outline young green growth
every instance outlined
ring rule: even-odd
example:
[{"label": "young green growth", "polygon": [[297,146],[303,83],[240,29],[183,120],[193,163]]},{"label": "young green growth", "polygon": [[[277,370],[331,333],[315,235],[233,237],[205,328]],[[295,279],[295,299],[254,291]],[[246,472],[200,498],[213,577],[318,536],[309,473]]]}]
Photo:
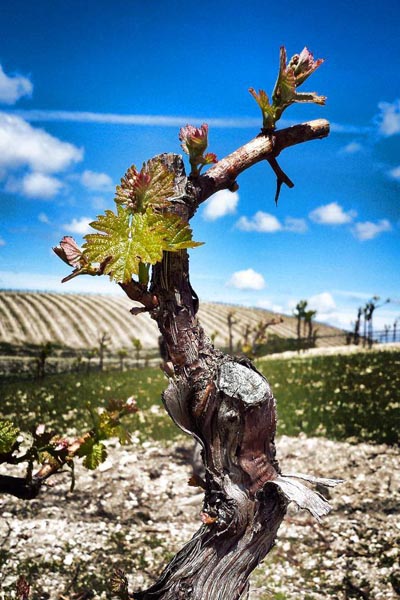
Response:
[{"label": "young green growth", "polygon": [[8,420],[0,420],[0,462],[1,460],[1,455],[5,455],[11,453],[15,447],[17,443],[18,436],[20,432],[18,428],[14,426],[12,422]]},{"label": "young green growth", "polygon": [[285,109],[294,103],[314,103],[322,105],[325,104],[326,97],[322,96],[318,96],[315,92],[305,93],[298,93],[297,90],[306,80],[324,61],[323,59],[314,60],[312,53],[305,47],[300,54],[295,54],[287,64],[287,56],[285,47],[280,47],[280,65],[278,77],[272,95],[272,103],[264,90],[261,90],[257,93],[253,87],[248,90],[255,99],[261,110],[263,118],[263,130],[274,130],[276,123],[280,118]]},{"label": "young green growth", "polygon": [[74,268],[73,272],[63,280],[63,282],[81,274],[99,275],[108,274],[110,278],[119,283],[129,283],[134,275],[138,276],[138,282],[146,286],[149,280],[149,267],[161,261],[164,252],[177,252],[183,249],[192,248],[202,244],[192,240],[192,230],[179,216],[165,212],[169,199],[174,193],[174,175],[159,161],[145,163],[139,173],[135,166],[130,167],[117,187],[115,201],[118,211],[107,210],[89,225],[98,232],[85,235],[85,242],[81,250],[72,237],[64,237],[59,246],[52,249],[62,260]]}]

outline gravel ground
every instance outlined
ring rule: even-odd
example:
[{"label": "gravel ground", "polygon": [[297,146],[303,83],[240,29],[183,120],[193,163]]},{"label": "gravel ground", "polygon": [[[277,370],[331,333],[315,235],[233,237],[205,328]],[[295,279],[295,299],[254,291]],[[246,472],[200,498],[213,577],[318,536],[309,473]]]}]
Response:
[{"label": "gravel ground", "polygon": [[[110,598],[109,583],[113,570],[121,566],[127,574],[131,590],[139,589],[153,581],[162,566],[191,536],[200,525],[201,496],[196,489],[187,485],[191,444],[184,440],[168,447],[148,442],[138,447],[120,448],[112,441],[109,445],[109,457],[97,472],[90,472],[78,466],[76,491],[68,492],[68,474],[60,474],[36,501],[25,502],[9,497],[0,498],[0,599],[14,598],[15,583],[19,574],[24,574],[32,586],[32,600],[101,599]],[[281,437],[278,441],[278,454],[284,472],[299,472],[346,479],[345,483],[331,491],[332,512],[319,525],[307,513],[291,507],[279,533],[276,547],[253,574],[250,600],[295,600],[350,599],[390,600],[400,597],[400,520],[400,449],[383,445],[353,444],[301,436],[297,438]]]}]

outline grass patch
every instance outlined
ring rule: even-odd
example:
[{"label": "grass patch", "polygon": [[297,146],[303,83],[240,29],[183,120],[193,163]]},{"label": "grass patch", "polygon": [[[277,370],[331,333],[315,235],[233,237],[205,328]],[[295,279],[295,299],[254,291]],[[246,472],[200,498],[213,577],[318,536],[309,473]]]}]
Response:
[{"label": "grass patch", "polygon": [[399,443],[400,421],[400,351],[381,351],[350,354],[296,358],[289,360],[259,361],[258,366],[268,379],[278,403],[278,434],[296,435],[303,432],[309,435],[323,435],[336,440],[349,439],[387,443],[392,444]]},{"label": "grass patch", "polygon": [[126,418],[130,431],[138,432],[145,437],[160,440],[170,440],[176,438],[180,432],[165,413],[161,400],[161,393],[169,382],[159,369],[145,368],[122,372],[97,372],[84,375],[73,373],[47,376],[43,381],[10,381],[2,383],[2,398],[0,408],[0,416],[7,417],[24,431],[44,422],[48,427],[62,433],[84,432],[93,426],[90,409],[104,406],[109,399],[124,400],[131,396],[136,397],[139,412]]},{"label": "grass patch", "polygon": [[[382,351],[342,355],[335,355],[265,361],[259,361],[257,366],[268,378],[278,403],[278,434],[296,435],[303,432],[309,435],[320,435],[339,440],[348,439],[399,444],[400,418],[400,351]],[[159,440],[173,440],[181,434],[166,414],[161,401],[161,393],[167,386],[167,379],[158,368],[146,368],[120,372],[100,372],[85,374],[73,373],[47,376],[43,381],[1,381],[1,416],[9,418],[22,429],[30,428],[42,422],[61,433],[82,432],[92,427],[89,407],[103,406],[108,399],[126,399],[133,395],[137,400],[139,412],[129,417],[129,427],[143,438]]]}]

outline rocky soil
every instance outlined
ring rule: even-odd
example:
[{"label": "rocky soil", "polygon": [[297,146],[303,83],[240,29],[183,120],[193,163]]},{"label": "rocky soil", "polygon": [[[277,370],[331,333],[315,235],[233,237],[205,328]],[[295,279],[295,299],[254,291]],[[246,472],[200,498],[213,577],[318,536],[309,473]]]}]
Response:
[{"label": "rocky soil", "polygon": [[[9,497],[0,498],[0,599],[15,598],[15,582],[21,573],[31,582],[31,599],[36,600],[75,600],[113,598],[108,588],[114,568],[121,567],[126,572],[132,592],[152,582],[162,566],[187,541],[200,525],[201,491],[187,485],[190,470],[191,443],[184,440],[168,447],[153,443],[121,448],[112,441],[109,445],[109,457],[97,472],[90,472],[78,466],[76,490],[70,494],[67,473],[56,476],[52,486],[45,489],[37,500],[26,502]],[[282,471],[306,473],[322,476],[343,478],[347,481],[331,491],[332,512],[319,524],[307,513],[292,507],[280,530],[275,549],[253,575],[250,600],[303,600],[348,599],[391,600],[400,597],[400,453],[398,448],[380,445],[341,443],[323,439],[281,437],[277,442]]]}]

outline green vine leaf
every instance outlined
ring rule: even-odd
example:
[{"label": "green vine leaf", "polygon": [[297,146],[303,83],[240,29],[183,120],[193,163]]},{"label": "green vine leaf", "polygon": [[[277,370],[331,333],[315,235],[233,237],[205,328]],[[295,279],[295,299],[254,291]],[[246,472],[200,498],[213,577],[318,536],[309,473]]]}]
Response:
[{"label": "green vine leaf", "polygon": [[166,199],[174,195],[174,174],[167,169],[160,161],[150,161],[144,164],[139,173],[134,165],[129,168],[127,172],[121,180],[121,185],[117,186],[115,200],[116,204],[123,205],[130,209],[133,212],[145,212],[149,204],[154,208],[163,208],[167,204]]},{"label": "green vine leaf", "polygon": [[96,442],[94,438],[88,438],[85,442],[80,448],[78,452],[78,456],[83,457],[83,466],[90,470],[95,470],[100,464],[106,460],[107,456],[107,452],[104,444],[100,442]]},{"label": "green vine leaf", "polygon": [[163,237],[163,251],[176,252],[184,249],[193,248],[204,244],[201,242],[196,242],[192,240],[192,231],[188,224],[185,225],[177,215],[165,214],[162,217],[157,215],[158,221],[157,227],[162,235]]},{"label": "green vine leaf", "polygon": [[273,128],[276,120],[275,115],[275,108],[270,102],[269,98],[267,94],[264,90],[259,90],[258,94],[254,88],[249,88],[249,91],[256,101],[262,112],[263,116],[263,128],[268,129]]},{"label": "green vine leaf", "polygon": [[17,441],[18,436],[20,432],[18,428],[14,426],[12,422],[8,420],[0,420],[0,454],[7,454],[12,451]]},{"label": "green vine leaf", "polygon": [[103,272],[116,281],[126,283],[131,280],[132,275],[138,275],[141,263],[154,264],[162,260],[163,251],[175,251],[200,245],[199,243],[192,241],[192,232],[188,225],[184,224],[180,218],[174,215],[156,213],[149,207],[145,213],[138,213],[132,214],[121,206],[117,206],[117,215],[108,209],[104,215],[100,215],[97,221],[91,223],[91,227],[101,232],[85,235],[86,242],[83,247],[85,255],[90,263],[106,263]]}]

